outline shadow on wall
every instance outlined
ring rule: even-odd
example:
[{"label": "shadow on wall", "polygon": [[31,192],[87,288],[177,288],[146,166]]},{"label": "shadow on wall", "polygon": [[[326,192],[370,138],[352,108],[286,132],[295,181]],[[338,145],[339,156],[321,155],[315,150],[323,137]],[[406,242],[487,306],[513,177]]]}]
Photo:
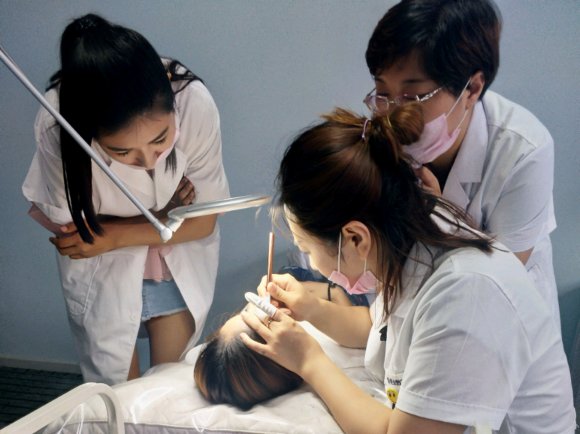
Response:
[{"label": "shadow on wall", "polygon": [[564,347],[568,360],[571,371],[574,396],[574,404],[577,411],[580,410],[580,287],[564,294],[559,297],[560,312],[561,316],[562,336]]}]

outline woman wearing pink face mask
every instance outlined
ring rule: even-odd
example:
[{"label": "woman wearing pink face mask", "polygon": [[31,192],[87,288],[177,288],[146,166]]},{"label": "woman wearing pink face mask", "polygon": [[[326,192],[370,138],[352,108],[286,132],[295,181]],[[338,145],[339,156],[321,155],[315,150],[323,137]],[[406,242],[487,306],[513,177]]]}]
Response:
[{"label": "woman wearing pink face mask", "polygon": [[[157,231],[141,216],[139,211],[45,110],[41,108],[34,126],[38,147],[23,187],[24,196],[33,204],[31,215],[56,234],[50,239],[59,253],[57,258],[67,310],[85,381],[116,383],[139,376],[138,356],[134,349],[140,325],[144,324],[149,336],[152,365],[177,360],[187,343],[199,339],[213,296],[219,249],[219,232],[215,215],[187,220],[168,243],[162,244]],[[219,115],[213,99],[200,79],[177,61],[160,58],[148,41],[137,32],[111,23],[96,15],[90,14],[74,20],[66,28],[61,39],[61,70],[52,77],[46,97],[93,148],[141,202],[163,219],[170,208],[194,202],[222,199],[229,196],[228,183],[222,166]]]},{"label": "woman wearing pink face mask", "polygon": [[[264,324],[255,314],[242,313],[242,318],[265,341],[260,343],[242,332],[239,337],[248,347],[300,376],[320,397],[345,433],[472,433],[472,427],[503,434],[574,433],[575,420],[570,375],[561,339],[550,311],[521,263],[506,247],[467,225],[463,211],[419,186],[405,146],[418,140],[423,128],[422,111],[416,103],[395,109],[388,118],[376,116],[369,120],[340,109],[324,117],[325,121],[304,131],[291,144],[283,157],[278,177],[278,203],[298,248],[309,257],[312,267],[354,292],[377,291],[370,307],[338,305],[309,293],[304,285],[288,275],[274,275],[267,288],[272,298],[291,310],[291,317],[279,310]],[[365,368],[382,385],[370,397],[331,361],[296,320],[306,320],[344,346],[365,348]]]},{"label": "woman wearing pink face mask", "polygon": [[553,203],[554,144],[549,132],[532,114],[520,106],[489,90],[499,67],[500,12],[491,0],[404,0],[392,7],[378,23],[369,41],[366,53],[367,64],[375,82],[375,89],[364,99],[371,109],[387,113],[397,106],[410,101],[419,101],[424,111],[425,129],[417,142],[404,148],[414,162],[417,173],[425,188],[453,202],[468,213],[482,230],[494,236],[512,250],[526,267],[553,313],[554,321],[559,326],[560,320],[556,285],[553,267],[550,234],[556,227]]}]

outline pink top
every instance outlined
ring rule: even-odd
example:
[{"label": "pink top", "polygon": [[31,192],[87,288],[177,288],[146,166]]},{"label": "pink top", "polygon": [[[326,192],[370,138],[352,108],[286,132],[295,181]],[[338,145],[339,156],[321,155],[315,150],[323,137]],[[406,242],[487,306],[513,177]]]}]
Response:
[{"label": "pink top", "polygon": [[157,282],[165,280],[172,280],[172,275],[164,259],[165,256],[172,250],[172,246],[150,246],[148,250],[143,279],[151,279],[157,281]]}]

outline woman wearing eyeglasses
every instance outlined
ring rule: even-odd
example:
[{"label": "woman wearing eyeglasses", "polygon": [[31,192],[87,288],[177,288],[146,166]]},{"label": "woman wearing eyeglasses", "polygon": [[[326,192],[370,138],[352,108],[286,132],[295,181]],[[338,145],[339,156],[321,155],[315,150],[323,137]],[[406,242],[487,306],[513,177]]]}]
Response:
[{"label": "woman wearing eyeglasses", "polygon": [[371,109],[388,114],[394,107],[410,101],[420,101],[425,115],[425,128],[419,140],[404,148],[415,163],[416,171],[426,189],[441,195],[467,211],[481,229],[494,236],[512,250],[526,267],[552,311],[555,321],[559,326],[559,312],[553,267],[550,234],[556,227],[553,205],[554,144],[546,128],[527,110],[488,89],[495,77],[499,64],[499,43],[501,28],[501,18],[498,10],[491,0],[403,0],[390,9],[377,25],[369,41],[366,56],[367,64],[375,82],[375,88],[364,100]]}]

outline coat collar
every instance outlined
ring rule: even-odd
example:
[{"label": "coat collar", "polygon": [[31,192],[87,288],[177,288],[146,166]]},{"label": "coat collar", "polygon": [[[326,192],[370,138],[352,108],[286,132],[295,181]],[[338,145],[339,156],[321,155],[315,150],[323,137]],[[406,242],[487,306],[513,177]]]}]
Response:
[{"label": "coat collar", "polygon": [[481,182],[484,168],[488,138],[487,123],[482,102],[480,100],[475,106],[471,120],[468,129],[449,174],[443,190],[443,197],[453,202],[465,210],[469,202],[469,198],[465,188],[466,184]]}]

